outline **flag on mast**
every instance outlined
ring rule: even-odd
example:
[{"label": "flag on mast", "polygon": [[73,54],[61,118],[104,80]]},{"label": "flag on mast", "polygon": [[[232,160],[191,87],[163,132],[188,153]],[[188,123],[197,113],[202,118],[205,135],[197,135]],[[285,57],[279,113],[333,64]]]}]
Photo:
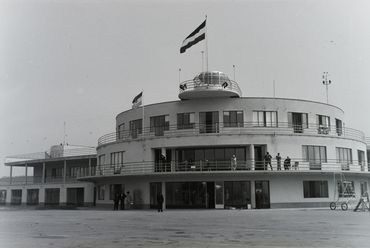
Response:
[{"label": "flag on mast", "polygon": [[136,108],[140,106],[141,106],[142,102],[142,98],[143,92],[141,92],[133,99],[132,103],[132,105],[133,103],[132,108]]},{"label": "flag on mast", "polygon": [[206,20],[198,27],[188,36],[184,40],[180,49],[180,53],[184,53],[187,49],[201,41],[205,39],[206,27]]}]

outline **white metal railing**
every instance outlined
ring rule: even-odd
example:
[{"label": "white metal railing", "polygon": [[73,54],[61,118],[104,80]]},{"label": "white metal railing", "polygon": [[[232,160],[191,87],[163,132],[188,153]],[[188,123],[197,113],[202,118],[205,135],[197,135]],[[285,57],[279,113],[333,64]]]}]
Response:
[{"label": "white metal railing", "polygon": [[209,172],[241,172],[268,171],[278,173],[295,171],[293,172],[308,172],[312,171],[331,172],[361,172],[365,173],[369,172],[366,161],[358,162],[359,161],[345,162],[340,162],[336,160],[314,161],[307,161],[300,159],[291,159],[289,163],[283,159],[280,163],[273,159],[270,164],[265,161],[246,160],[233,162],[231,161],[185,161],[177,162],[179,161],[157,162],[151,161],[116,164],[107,164],[96,167],[95,176],[133,175],[164,173]]},{"label": "white metal railing", "polygon": [[171,125],[151,127],[140,128],[128,130],[124,130],[107,134],[102,136],[98,140],[98,146],[119,141],[131,140],[145,138],[156,138],[176,136],[193,136],[215,134],[266,134],[277,135],[281,134],[304,135],[318,135],[324,137],[336,137],[347,138],[365,142],[365,136],[363,132],[350,128],[337,128],[334,126],[321,126],[316,124],[310,123],[306,126],[302,125],[294,125],[285,122],[271,123],[266,125],[259,123],[251,122],[229,123],[216,122],[212,124],[196,123],[192,123],[184,125],[179,124],[175,125]]}]

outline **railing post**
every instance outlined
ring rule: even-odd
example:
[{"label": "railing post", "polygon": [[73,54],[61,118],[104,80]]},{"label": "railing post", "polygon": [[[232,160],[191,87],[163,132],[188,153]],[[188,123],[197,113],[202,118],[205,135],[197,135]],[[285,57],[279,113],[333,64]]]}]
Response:
[{"label": "railing post", "polygon": [[25,184],[27,185],[28,169],[28,165],[29,164],[25,163]]}]

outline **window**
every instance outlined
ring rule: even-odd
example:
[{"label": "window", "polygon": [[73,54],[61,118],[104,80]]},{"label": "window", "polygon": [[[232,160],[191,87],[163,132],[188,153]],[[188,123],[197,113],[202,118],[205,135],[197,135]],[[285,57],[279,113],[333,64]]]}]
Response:
[{"label": "window", "polygon": [[328,182],[326,181],[303,181],[303,184],[304,198],[324,198],[328,197]]},{"label": "window", "polygon": [[219,115],[218,111],[211,111],[207,112],[199,112],[199,132],[202,133],[218,133],[219,131]]},{"label": "window", "polygon": [[99,185],[98,188],[98,193],[97,191],[98,195],[98,200],[104,200],[105,190],[105,185]]},{"label": "window", "polygon": [[346,148],[336,147],[336,153],[337,163],[340,163],[342,166],[342,170],[349,170],[349,164],[352,164],[352,149]]},{"label": "window", "polygon": [[364,169],[365,163],[365,152],[360,150],[358,150],[358,165],[361,166],[361,171],[365,170]]},{"label": "window", "polygon": [[317,120],[318,134],[329,134],[330,128],[330,117],[322,115],[317,115]]},{"label": "window", "polygon": [[193,113],[178,113],[177,116],[177,129],[193,129],[195,126],[195,114]]},{"label": "window", "polygon": [[325,163],[327,162],[327,158],[326,147],[324,146],[317,146],[307,145],[303,145],[302,148],[303,159],[305,162],[309,162],[310,168],[312,170],[317,169],[321,169],[321,163]]},{"label": "window", "polygon": [[163,136],[165,131],[169,130],[169,115],[162,115],[160,116],[156,116],[150,117],[150,132],[154,132],[155,134],[155,136]]},{"label": "window", "polygon": [[6,202],[6,197],[7,191],[5,190],[0,190],[0,204],[5,204]]},{"label": "window", "polygon": [[63,177],[63,168],[61,167],[59,168],[52,168],[51,173],[51,177],[54,178],[59,178]]},{"label": "window", "polygon": [[104,155],[100,155],[98,159],[98,165],[101,166],[105,165],[105,155],[103,154]]},{"label": "window", "polygon": [[367,192],[367,182],[362,182],[360,183],[361,191],[361,196],[365,196],[365,195]]},{"label": "window", "polygon": [[133,138],[137,138],[138,134],[141,134],[142,132],[142,119],[138,119],[136,120],[130,121],[130,136]]},{"label": "window", "polygon": [[122,165],[123,161],[123,153],[125,152],[121,151],[119,152],[113,152],[110,154],[110,158],[111,166]]},{"label": "window", "polygon": [[124,139],[124,134],[125,124],[123,123],[119,125],[118,124],[117,131],[117,139],[120,140]]},{"label": "window", "polygon": [[308,127],[308,114],[306,113],[288,112],[288,126],[289,128],[293,128],[294,133],[303,133],[304,129],[307,129]]},{"label": "window", "polygon": [[11,190],[11,204],[14,205],[21,205],[22,195],[22,190],[20,189],[15,189]]},{"label": "window", "polygon": [[66,175],[72,178],[77,178],[75,177],[79,176],[80,167],[69,167],[67,171],[68,174]]},{"label": "window", "polygon": [[341,120],[337,119],[335,119],[336,123],[336,132],[338,136],[341,136],[343,131],[343,125]]},{"label": "window", "polygon": [[254,126],[263,127],[276,127],[278,126],[277,121],[277,112],[275,111],[253,111],[253,122]]},{"label": "window", "polygon": [[39,204],[39,189],[27,189],[27,205],[35,205]]},{"label": "window", "polygon": [[355,194],[354,182],[352,181],[338,181],[337,186],[338,184],[338,191],[339,197],[353,197]]},{"label": "window", "polygon": [[244,124],[243,117],[243,111],[224,111],[223,114],[223,121],[224,127],[243,127],[243,122]]}]

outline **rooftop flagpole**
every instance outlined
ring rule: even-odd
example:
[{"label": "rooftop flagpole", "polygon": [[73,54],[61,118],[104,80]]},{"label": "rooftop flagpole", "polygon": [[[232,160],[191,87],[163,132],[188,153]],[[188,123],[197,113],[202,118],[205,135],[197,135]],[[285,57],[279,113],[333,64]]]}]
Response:
[{"label": "rooftop flagpole", "polygon": [[144,92],[142,88],[142,136],[144,133],[144,96],[143,92]]},{"label": "rooftop flagpole", "polygon": [[[205,49],[206,65],[206,71],[208,71],[208,44],[207,29],[207,25],[205,25]],[[205,16],[206,20],[205,20],[207,23],[207,15]]]}]

